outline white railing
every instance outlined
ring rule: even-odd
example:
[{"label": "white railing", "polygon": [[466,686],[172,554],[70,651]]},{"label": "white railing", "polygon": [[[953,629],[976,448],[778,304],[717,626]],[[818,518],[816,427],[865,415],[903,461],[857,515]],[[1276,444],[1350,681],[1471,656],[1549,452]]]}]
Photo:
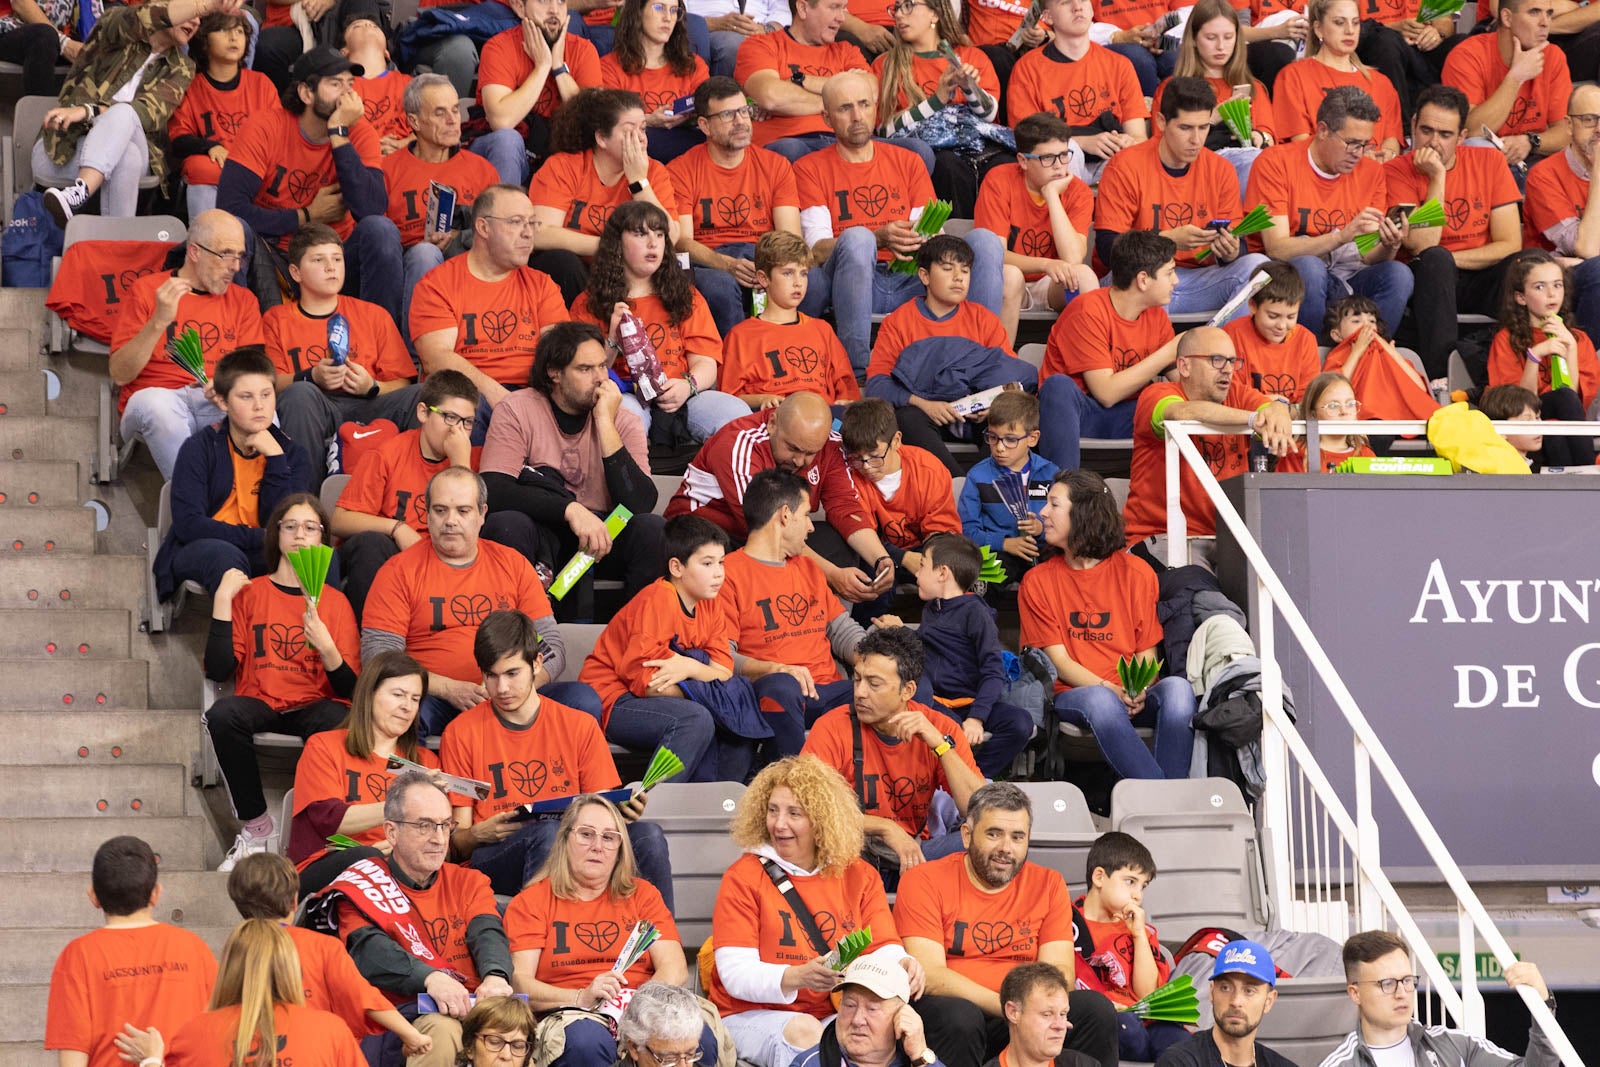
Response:
[{"label": "white railing", "polygon": [[[1268,785],[1261,813],[1281,923],[1291,929],[1315,931],[1342,940],[1351,930],[1394,927],[1407,942],[1428,986],[1457,1026],[1480,1037],[1484,1034],[1484,1006],[1474,964],[1479,937],[1504,968],[1518,959],[1472,889],[1309,626],[1192,440],[1196,436],[1233,433],[1190,421],[1165,421],[1168,564],[1178,566],[1189,561],[1187,527],[1180,503],[1181,468],[1188,466],[1215,507],[1218,530],[1226,525],[1248,561],[1255,580],[1258,606],[1255,637],[1262,666],[1263,760]],[[1379,831],[1372,810],[1373,771],[1389,789],[1457,901],[1460,985],[1457,990],[1380,865]],[[1284,709],[1282,672],[1276,654],[1275,614],[1281,618],[1354,733],[1356,812],[1352,816]],[[1548,1008],[1529,987],[1517,988],[1532,1016],[1568,1067],[1582,1067],[1583,1061]],[[1424,421],[1321,421],[1313,430],[1328,433],[1426,434]],[[1578,436],[1600,434],[1600,424],[1540,422],[1536,431],[1545,435]],[[1529,423],[1493,422],[1501,434],[1527,434]],[[1354,901],[1347,899],[1346,885],[1353,880]],[[1429,998],[1421,997],[1425,1012],[1432,1014]],[[1295,422],[1294,433],[1305,433],[1305,423]]]}]

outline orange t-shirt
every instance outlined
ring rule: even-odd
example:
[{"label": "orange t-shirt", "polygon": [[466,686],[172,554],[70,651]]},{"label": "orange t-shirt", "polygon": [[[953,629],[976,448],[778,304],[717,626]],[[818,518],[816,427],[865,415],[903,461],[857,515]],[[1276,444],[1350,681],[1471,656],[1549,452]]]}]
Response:
[{"label": "orange t-shirt", "polygon": [[1584,217],[1590,186],[1590,177],[1580,177],[1574,172],[1565,151],[1536,163],[1527,175],[1524,208],[1525,246],[1557,251],[1557,246],[1549,234],[1570,220],[1573,232],[1568,241],[1575,240],[1577,221]]},{"label": "orange t-shirt", "polygon": [[1175,6],[1166,0],[1096,0],[1094,21],[1114,26],[1120,29],[1129,29],[1150,24]]},{"label": "orange t-shirt", "polygon": [[[1171,176],[1159,158],[1160,139],[1154,137],[1115,154],[1105,166],[1097,193],[1095,228],[1118,233],[1137,229],[1164,230],[1187,224],[1204,227],[1211,220],[1221,219],[1236,222],[1242,218],[1238,177],[1233,167],[1216,153],[1204,148],[1182,177]],[[1175,257],[1180,269],[1216,264],[1215,256],[1197,263],[1191,250],[1180,250]]]},{"label": "orange t-shirt", "polygon": [[[582,989],[596,977],[610,971],[635,924],[642,920],[657,927],[660,942],[679,942],[681,937],[659,891],[646,880],[635,877],[634,892],[627,898],[616,898],[609,890],[591,901],[556,897],[547,878],[532,882],[512,899],[503,918],[512,953],[535,950],[540,953],[534,979],[561,988]],[[648,951],[623,976],[633,990],[651,979],[655,971]]]},{"label": "orange t-shirt", "polygon": [[[274,1030],[278,1043],[276,1063],[288,1067],[364,1067],[366,1061],[354,1036],[339,1016],[306,1005],[278,1004],[274,1006]],[[235,1006],[204,1012],[189,1018],[171,1039],[164,1062],[171,1067],[215,1067],[232,1062],[241,1009]],[[258,1035],[252,1034],[252,1044],[246,1063],[260,1063]]]},{"label": "orange t-shirt", "polygon": [[712,249],[734,243],[754,243],[761,235],[774,229],[772,211],[779,207],[800,208],[792,164],[776,153],[753,146],[746,148],[742,162],[735,168],[722,168],[712,161],[705,145],[698,145],[671,161],[667,168],[678,194],[677,214],[691,217],[694,239]]},{"label": "orange t-shirt", "polygon": [[[919,157],[907,149],[874,141],[872,158],[861,163],[847,162],[832,145],[805,155],[794,166],[801,210],[826,206],[831,218],[833,237],[837,239],[845,230],[858,225],[876,229],[893,221],[909,220],[912,211],[923,207],[935,196],[931,180]],[[880,249],[877,258],[886,263],[894,257],[888,249]]]},{"label": "orange t-shirt", "polygon": [[[514,26],[497,34],[484,43],[480,51],[478,74],[479,94],[488,85],[500,85],[515,92],[533,72],[533,65],[524,48],[521,26]],[[569,33],[565,39],[564,60],[579,86],[599,87],[601,83],[600,59],[594,45],[586,39]],[[562,103],[556,78],[548,78],[530,113],[546,118],[551,117]],[[596,10],[609,21],[612,9],[603,7]]]},{"label": "orange t-shirt", "polygon": [[230,493],[211,517],[216,521],[237,526],[260,527],[259,503],[260,485],[264,472],[266,457],[262,452],[252,456],[244,456],[229,438],[229,453],[233,475]]},{"label": "orange t-shirt", "polygon": [[[169,139],[183,136],[198,136],[231,151],[241,129],[250,115],[269,110],[281,110],[278,91],[266,74],[241,67],[238,83],[228,90],[220,90],[203,71],[197,71],[168,124]],[[185,156],[182,169],[183,178],[189,185],[216,185],[222,169],[204,153]]]},{"label": "orange t-shirt", "polygon": [[343,1021],[358,1041],[370,1033],[378,1033],[381,1028],[368,1017],[367,1012],[383,1012],[393,1008],[387,998],[363,977],[339,939],[301,926],[287,925],[285,929],[298,951],[303,981],[306,1007],[331,1013]]},{"label": "orange t-shirt", "polygon": [[[1489,354],[1487,369],[1489,385],[1521,384],[1525,355],[1511,351],[1508,330],[1500,329],[1494,337]],[[1600,366],[1593,343],[1584,331],[1573,328],[1571,332],[1577,344],[1576,367],[1568,370],[1577,374],[1577,389],[1586,411],[1600,390]],[[1551,390],[1550,361],[1547,357],[1539,369],[1537,391],[1541,396]],[[1536,332],[1536,340],[1542,339]]]},{"label": "orange t-shirt", "polygon": [[492,611],[517,609],[535,619],[552,615],[551,606],[534,568],[520,552],[480,538],[476,560],[466,567],[455,567],[443,562],[427,539],[395,555],[380,568],[368,594],[362,621],[364,627],[404,636],[407,650],[425,669],[456,679],[478,679],[481,675],[472,650],[478,626]]},{"label": "orange t-shirt", "polygon": [[[1089,919],[1085,916],[1083,920],[1095,948],[1088,960],[1074,952],[1077,988],[1092,989],[1103,993],[1121,1010],[1133,1005],[1139,998],[1131,989],[1134,962],[1133,940],[1124,921],[1105,923]],[[1158,951],[1153,953],[1156,972],[1156,986],[1165,985],[1170,975],[1171,966]],[[1160,944],[1156,927],[1146,921],[1147,940],[1152,947]],[[1084,898],[1080,897],[1077,902],[1081,914]]]},{"label": "orange t-shirt", "polygon": [[1378,143],[1393,137],[1403,147],[1406,142],[1406,132],[1403,127],[1398,95],[1389,79],[1376,69],[1367,67],[1360,71],[1345,71],[1336,69],[1308,56],[1292,63],[1280,71],[1273,90],[1274,118],[1274,133],[1281,142],[1316,132],[1316,112],[1327,90],[1339,86],[1353,86],[1368,94],[1383,114],[1374,127],[1373,137]]},{"label": "orange t-shirt", "polygon": [[414,132],[403,107],[403,94],[411,79],[410,75],[394,70],[386,70],[374,78],[357,77],[354,82],[355,91],[362,99],[366,121],[380,138],[385,136],[398,140],[407,140]]},{"label": "orange t-shirt", "polygon": [[[233,652],[236,665],[234,684],[236,695],[258,699],[280,712],[305,706],[319,700],[342,700],[334,692],[320,655],[308,645],[303,627],[305,600],[298,590],[288,591],[274,583],[270,574],[246,583],[233,600]],[[360,674],[360,631],[349,602],[341,591],[328,585],[318,600],[318,615],[331,634],[340,653],[353,672]]]},{"label": "orange t-shirt", "polygon": [[[580,153],[556,153],[548,159],[533,177],[528,192],[534,206],[557,208],[563,215],[563,228],[598,238],[614,209],[634,199],[625,176],[620,176],[609,187],[601,182],[593,160],[593,150]],[[675,184],[665,166],[652,159],[649,163],[647,179],[658,201],[669,214],[677,209],[678,201]]]},{"label": "orange t-shirt", "polygon": [[[312,144],[300,130],[297,117],[281,109],[271,109],[252,114],[243,128],[228,161],[239,163],[262,180],[253,202],[266,210],[296,209],[309,206],[320,188],[338,183],[331,142]],[[379,137],[370,124],[360,121],[350,128],[350,142],[366,167],[380,168],[382,159]],[[348,211],[331,226],[344,241],[349,239],[355,223]],[[279,237],[279,247],[287,250],[290,234]]]},{"label": "orange t-shirt", "polygon": [[[862,813],[891,820],[913,836],[925,835],[928,815],[934,790],[950,788],[939,758],[920,739],[888,740],[863,723],[862,730],[863,769],[861,782],[856,781],[853,753],[852,707],[846,706],[825,713],[812,727],[801,752],[816,756],[840,772],[862,803]],[[960,760],[977,773],[973,752],[958,722],[939,711],[912,700],[907,709],[923,713],[941,734],[953,739]]]},{"label": "orange t-shirt", "polygon": [[[487,875],[447,861],[427,889],[402,887],[430,939],[441,969],[449,969],[458,973],[469,992],[477,988],[480,978],[466,941],[466,935],[472,919],[480,915],[500,915]],[[338,938],[345,943],[353,931],[370,923],[349,902],[341,900],[338,906]],[[403,1003],[415,997],[380,990],[394,1004]]]},{"label": "orange t-shirt", "polygon": [[644,666],[646,661],[670,658],[674,639],[685,652],[694,648],[708,653],[713,663],[732,669],[730,644],[736,636],[736,629],[717,599],[698,603],[692,614],[685,609],[674,585],[662,577],[636,595],[607,624],[581,671],[578,679],[594,688],[605,708],[604,726],[617,699],[630,692],[637,696],[648,696],[647,685],[655,670]]},{"label": "orange t-shirt", "polygon": [[456,328],[455,352],[484,374],[509,388],[520,388],[526,385],[539,335],[545,327],[570,319],[559,289],[547,274],[530,267],[519,267],[499,281],[484,281],[471,272],[467,255],[453,257],[424,275],[414,290],[409,321],[413,339],[441,329]]},{"label": "orange t-shirt", "polygon": [[[1318,173],[1309,159],[1309,146],[1299,141],[1271,146],[1262,152],[1252,167],[1246,202],[1266,205],[1271,216],[1286,216],[1290,237],[1319,236],[1340,230],[1368,205],[1384,212],[1387,204],[1383,166],[1369,157],[1362,158],[1350,174],[1327,178]],[[1260,236],[1251,236],[1252,249],[1259,250]]]},{"label": "orange t-shirt", "polygon": [[979,46],[1005,44],[1020,25],[1029,8],[1027,3],[1016,3],[1011,0],[972,0],[968,12],[969,21],[968,34],[974,45]]},{"label": "orange t-shirt", "polygon": [[601,83],[604,87],[630,91],[639,95],[647,115],[671,106],[677,99],[693,95],[698,85],[709,77],[709,72],[705,61],[698,56],[693,57],[695,67],[687,74],[677,74],[667,63],[657,68],[646,68],[633,75],[624,71],[617,53],[613,52],[600,58]]},{"label": "orange t-shirt", "polygon": [[[762,962],[801,966],[819,955],[783,894],[774,886],[757,855],[746,853],[727,870],[716,895],[711,935],[717,947],[757,948]],[[795,890],[811,912],[819,931],[832,947],[845,935],[857,929],[870,929],[873,939],[867,951],[901,944],[879,875],[865,860],[853,859],[840,876],[790,875]],[[737,999],[724,988],[720,975],[714,968],[708,996],[724,1016],[757,1009],[803,1012],[824,1020],[835,1013],[829,993],[800,989],[789,1004],[757,1004]]]},{"label": "orange t-shirt", "polygon": [[1006,974],[1015,966],[1036,961],[1042,945],[1073,940],[1073,920],[1067,886],[1060,873],[1025,861],[1014,878],[997,893],[984,892],[974,885],[966,867],[964,851],[903,870],[894,906],[896,925],[902,938],[924,938],[942,946],[949,969],[989,990],[998,991]]},{"label": "orange t-shirt", "polygon": [[728,554],[724,559],[725,578],[716,600],[730,617],[739,655],[757,660],[807,668],[819,685],[840,680],[827,634],[828,621],[842,613],[842,607],[815,561],[803,556],[792,557],[780,565],[757,560],[742,549]]},{"label": "orange t-shirt", "polygon": [[[1262,82],[1252,79],[1252,89],[1250,113],[1252,129],[1275,135],[1274,107],[1271,94]],[[1227,102],[1233,95],[1233,88],[1226,77],[1205,78],[1212,88],[1218,103]],[[1151,104],[1152,115],[1160,113],[1162,97],[1170,79],[1165,79],[1158,85]],[[1229,146],[1237,145],[1237,139],[1228,131]]]},{"label": "orange t-shirt", "polygon": [[[1562,121],[1573,87],[1566,54],[1559,48],[1544,51],[1541,75],[1522,84],[1506,119],[1495,132],[1503,137],[1529,133],[1542,133]],[[1483,103],[1500,87],[1509,70],[1509,64],[1500,54],[1498,33],[1486,33],[1469,37],[1451,51],[1445,62],[1442,81],[1463,91],[1474,108]],[[1469,135],[1476,136],[1482,132],[1474,130]]]},{"label": "orange t-shirt", "polygon": [[1082,294],[1071,302],[1058,318],[1049,335],[1040,375],[1041,380],[1052,374],[1067,373],[1087,392],[1084,375],[1087,371],[1103,369],[1120,371],[1134,365],[1174,337],[1172,325],[1164,306],[1148,308],[1132,321],[1124,319],[1112,305],[1110,287]]},{"label": "orange t-shirt", "polygon": [[[337,297],[336,311],[345,317],[349,325],[348,361],[363,366],[376,382],[413,379],[417,372],[393,319],[384,309],[375,304],[342,294]],[[274,305],[262,317],[268,355],[280,373],[292,375],[320,364],[330,356],[326,348],[328,324],[332,314],[316,316],[305,313],[298,302]]]},{"label": "orange t-shirt", "polygon": [[[1185,399],[1178,383],[1159,382],[1141,391],[1134,416],[1134,448],[1131,462],[1130,493],[1123,512],[1129,545],[1151,536],[1166,533],[1166,447],[1160,422],[1167,407]],[[1226,435],[1207,435],[1195,441],[1212,472],[1219,481],[1247,471],[1250,435],[1242,433]],[[1185,463],[1180,474],[1180,502],[1189,537],[1215,536],[1215,510],[1189,465]],[[1244,375],[1235,373],[1224,401],[1225,406],[1242,410],[1258,410],[1272,402],[1269,397],[1247,384]]]},{"label": "orange t-shirt", "polygon": [[1086,54],[1079,60],[1067,60],[1051,43],[1023,54],[1014,67],[1008,84],[1007,115],[1011,125],[1032,114],[1045,111],[1056,115],[1072,126],[1091,126],[1103,112],[1110,110],[1120,123],[1149,118],[1149,111],[1132,65],[1125,57],[1091,42]]},{"label": "orange t-shirt", "polygon": [[[1333,473],[1339,464],[1350,458],[1374,456],[1373,450],[1365,444],[1355,449],[1335,450],[1325,448],[1321,449],[1322,472]],[[1274,469],[1276,473],[1307,473],[1308,452],[1302,443],[1279,459]]]},{"label": "orange t-shirt", "polygon": [[402,247],[410,248],[424,238],[430,181],[455,189],[457,208],[471,206],[483,189],[499,182],[498,172],[485,158],[467,150],[458,150],[442,162],[430,163],[420,160],[409,146],[384,156],[382,165],[388,202],[386,215],[399,228]]},{"label": "orange t-shirt", "polygon": [[901,549],[917,549],[936,533],[962,533],[962,526],[956,509],[952,477],[944,464],[927,451],[914,446],[902,444],[899,448],[901,467],[899,486],[892,499],[884,496],[880,483],[866,476],[857,479],[858,496],[884,541]]},{"label": "orange t-shirt", "polygon": [[492,783],[490,796],[473,804],[474,822],[525,804],[617,788],[621,783],[606,741],[593,717],[541,695],[535,721],[524,727],[512,726],[501,719],[486,700],[453,719],[444,732],[439,752],[442,768],[449,774]]},{"label": "orange t-shirt", "polygon": [[[929,53],[913,53],[911,59],[911,77],[926,99],[932,97],[942,76],[950,65],[941,52]],[[974,66],[978,72],[978,86],[997,101],[1001,91],[998,76],[988,55],[975,45],[955,45],[953,50],[962,63]],[[902,87],[898,92],[893,113],[880,116],[881,122],[912,106],[908,95]],[[887,58],[887,53],[879,55],[873,62],[872,70],[881,83]],[[963,89],[957,89],[950,103],[964,103],[968,97]],[[874,5],[876,11],[884,12],[884,6]],[[892,25],[892,19],[884,24]]]},{"label": "orange t-shirt", "polygon": [[[1020,164],[1004,164],[990,170],[983,180],[974,209],[974,227],[1005,236],[1007,250],[1022,256],[1055,259],[1063,258],[1056,245],[1048,208],[1042,199],[1030,192]],[[1087,242],[1095,203],[1095,191],[1082,181],[1074,180],[1063,190],[1062,203],[1073,229]],[[1043,276],[1041,271],[1025,276],[1031,281]]]},{"label": "orange t-shirt", "polygon": [[[1446,219],[1439,246],[1451,251],[1478,248],[1490,242],[1490,215],[1498,207],[1518,204],[1522,199],[1502,153],[1492,148],[1462,145],[1457,148],[1456,165],[1445,173],[1443,205]],[[1407,203],[1420,204],[1428,198],[1429,179],[1414,166],[1412,152],[1388,161],[1384,168],[1387,201],[1391,204]]]},{"label": "orange t-shirt", "polygon": [[[1157,615],[1158,589],[1154,570],[1127,552],[1117,552],[1091,567],[1079,571],[1058,555],[1026,572],[1018,599],[1022,643],[1040,649],[1060,644],[1073,661],[1103,679],[1116,680],[1118,657],[1130,657],[1161,642],[1163,631]],[[1072,687],[1057,679],[1054,690],[1061,693]]]},{"label": "orange t-shirt", "polygon": [[[794,71],[825,78],[849,70],[868,70],[868,66],[860,49],[841,41],[823,45],[805,45],[794,39],[789,30],[785,29],[746,37],[738,48],[734,78],[742,85],[748,84],[752,76],[762,70],[774,70],[781,79],[788,80]],[[820,113],[814,115],[794,116],[772,116],[754,124],[753,144],[764,146],[778,139],[810,133],[832,132]]]},{"label": "orange t-shirt", "polygon": [[[628,299],[629,306],[642,321],[664,372],[670,378],[682,377],[689,372],[688,358],[691,354],[709,357],[720,365],[723,357],[722,340],[704,298],[698,290],[691,290],[692,306],[688,315],[678,324],[672,324],[667,310],[657,294]],[[610,309],[605,309],[603,318],[590,310],[586,292],[579,295],[572,305],[571,316],[574,321],[593,323],[605,333],[609,326]],[[613,365],[614,372],[625,381],[632,380],[625,357],[619,353]]]},{"label": "orange t-shirt", "polygon": [[[133,380],[120,387],[119,411],[123,410],[134,392],[147,387],[175,389],[194,384],[194,379],[165,354],[165,345],[191,327],[198,333],[203,349],[207,376],[213,376],[218,359],[237,348],[265,342],[257,298],[244,288],[230,283],[224,293],[215,295],[194,290],[180,297],[174,322],[168,326],[165,341],[158,341],[146,365]],[[137,279],[126,291],[123,313],[117,318],[109,348],[115,351],[130,342],[155,313],[156,292],[176,271],[158,271]]]},{"label": "orange t-shirt", "polygon": [[[350,754],[346,747],[347,729],[336,729],[315,734],[308,738],[295,768],[293,818],[298,819],[303,811],[319,801],[338,800],[349,806],[383,802],[393,776],[386,771],[386,759],[375,755],[363,759]],[[370,829],[345,834],[363,845],[376,845],[384,840],[384,826],[380,823]],[[438,759],[430,749],[419,747],[416,762],[431,769],[439,766]],[[301,867],[327,850],[323,849],[307,857],[291,856]]]},{"label": "orange t-shirt", "polygon": [[1353,336],[1333,347],[1327,354],[1324,367],[1329,372],[1343,372],[1349,379],[1356,397],[1362,405],[1361,418],[1366,419],[1427,419],[1440,406],[1422,376],[1411,363],[1375,345],[1369,347],[1353,370],[1344,370],[1353,352]]},{"label": "orange t-shirt", "polygon": [[166,1034],[176,1033],[188,1019],[205,1010],[217,972],[217,962],[207,944],[192,931],[162,923],[141,927],[103,927],[71,940],[54,962],[47,1004],[44,1049],[86,1052],[89,1067],[124,1067],[113,1041],[127,1023],[143,1028],[155,1028]]},{"label": "orange t-shirt", "polygon": [[110,344],[116,323],[122,314],[128,289],[141,278],[161,270],[174,245],[169,241],[88,240],[76,242],[66,248],[58,270],[47,295],[46,307],[66,321],[72,328],[102,343]]},{"label": "orange t-shirt", "polygon": [[825,321],[798,313],[795,324],[777,324],[755,317],[736,324],[723,341],[723,365],[719,388],[735,396],[766,394],[784,396],[803,391],[816,392],[832,405],[860,399],[861,392],[848,357],[832,327]]},{"label": "orange t-shirt", "polygon": [[[428,537],[425,497],[426,486],[433,475],[446,468],[450,462],[446,457],[432,462],[423,456],[420,443],[420,430],[410,430],[396,435],[362,456],[340,496],[337,505],[345,510],[397,520],[402,519],[415,531]],[[472,468],[477,470],[480,447],[474,447],[472,457]]]},{"label": "orange t-shirt", "polygon": [[979,345],[998,348],[1010,355],[1011,349],[1004,327],[993,312],[972,300],[964,300],[943,318],[932,318],[923,297],[916,297],[890,312],[880,324],[869,359],[866,378],[892,374],[901,355],[912,345],[930,338],[945,337],[965,339]]},{"label": "orange t-shirt", "polygon": [[1277,344],[1269,343],[1256,329],[1251,316],[1247,315],[1228,322],[1223,328],[1233,341],[1236,354],[1245,358],[1245,364],[1236,372],[1265,394],[1280,395],[1295,403],[1299,402],[1306,386],[1321,371],[1321,360],[1315,335],[1308,329],[1296,323],[1285,340]]}]

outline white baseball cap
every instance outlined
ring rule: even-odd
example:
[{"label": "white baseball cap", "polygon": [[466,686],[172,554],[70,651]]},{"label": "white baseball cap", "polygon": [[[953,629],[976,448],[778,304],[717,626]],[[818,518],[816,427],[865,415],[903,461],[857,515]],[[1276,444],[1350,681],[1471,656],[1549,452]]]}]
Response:
[{"label": "white baseball cap", "polygon": [[858,985],[883,998],[898,998],[903,1001],[910,1001],[909,977],[898,962],[886,963],[876,958],[868,956],[858,958],[847,966],[841,977],[841,985]]}]

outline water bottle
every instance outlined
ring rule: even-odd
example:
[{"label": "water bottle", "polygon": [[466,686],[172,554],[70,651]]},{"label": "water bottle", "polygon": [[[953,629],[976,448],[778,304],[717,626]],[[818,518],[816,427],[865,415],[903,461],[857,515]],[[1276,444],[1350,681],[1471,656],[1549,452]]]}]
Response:
[{"label": "water bottle", "polygon": [[652,343],[642,321],[630,311],[624,314],[618,325],[619,345],[634,383],[635,393],[646,403],[652,402],[664,391],[666,380]]},{"label": "water bottle", "polygon": [[327,347],[330,362],[336,366],[343,366],[347,361],[349,353],[350,329],[347,318],[337,311],[328,319],[327,332]]}]

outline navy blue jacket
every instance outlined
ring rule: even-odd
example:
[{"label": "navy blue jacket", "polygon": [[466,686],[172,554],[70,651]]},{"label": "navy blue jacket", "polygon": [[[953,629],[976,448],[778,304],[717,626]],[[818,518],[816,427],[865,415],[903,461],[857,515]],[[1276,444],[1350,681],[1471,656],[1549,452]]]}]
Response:
[{"label": "navy blue jacket", "polygon": [[[1004,538],[1018,536],[1018,521],[1007,505],[997,485],[1001,469],[992,457],[987,457],[970,468],[957,502],[957,510],[963,526],[963,534],[981,547],[988,546],[997,554],[1002,551]],[[1059,468],[1036,452],[1030,452],[1029,479],[1026,487],[1029,509],[1036,517],[1042,509],[1050,486]]]},{"label": "navy blue jacket", "polygon": [[918,632],[924,647],[924,674],[935,695],[943,697],[973,697],[973,703],[960,711],[958,718],[972,717],[985,722],[992,707],[1004,691],[1008,678],[993,608],[974,593],[946,599],[935,599],[925,604]]}]

